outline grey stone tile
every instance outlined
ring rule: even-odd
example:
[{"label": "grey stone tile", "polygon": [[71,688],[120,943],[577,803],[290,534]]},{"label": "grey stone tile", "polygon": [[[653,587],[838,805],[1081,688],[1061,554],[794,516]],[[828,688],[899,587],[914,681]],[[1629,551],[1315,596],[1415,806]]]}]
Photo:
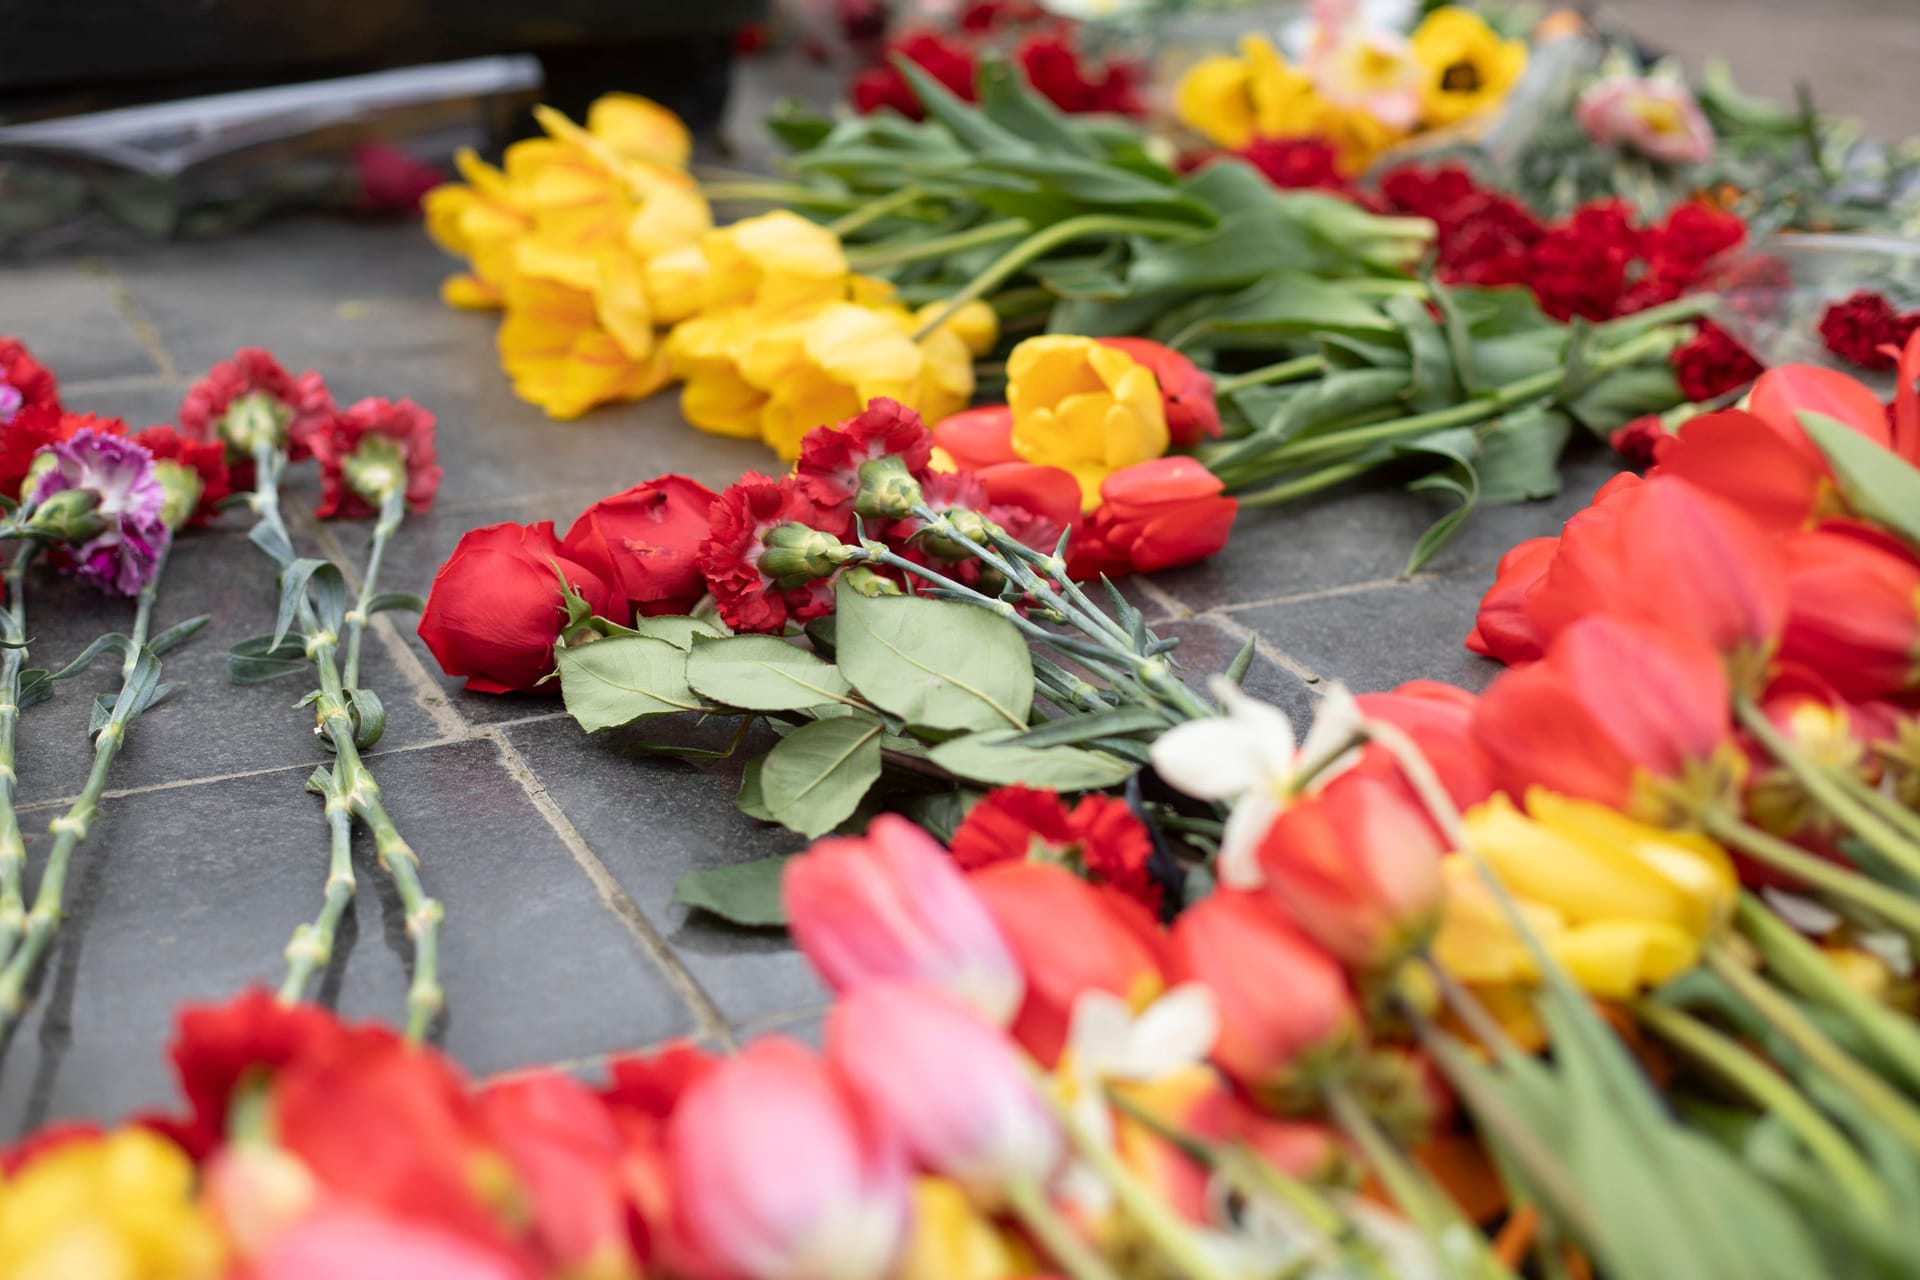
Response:
[{"label": "grey stone tile", "polygon": [[824,1004],[824,989],[781,932],[737,929],[670,902],[682,872],[796,851],[806,843],[793,833],[752,821],[735,808],[740,760],[696,762],[625,753],[621,748],[637,740],[708,744],[713,734],[683,719],[652,721],[632,730],[588,737],[569,719],[516,726],[504,731],[552,797],[733,1025],[758,1022]]},{"label": "grey stone tile", "polygon": [[153,357],[139,342],[117,303],[112,277],[91,263],[67,261],[43,265],[12,262],[0,266],[0,333],[21,338],[62,383],[151,375],[162,372]]},{"label": "grey stone tile", "polygon": [[1502,668],[1468,651],[1462,643],[1473,623],[1479,600],[1491,580],[1490,575],[1470,573],[1426,578],[1352,592],[1238,610],[1231,616],[1324,679],[1341,679],[1357,692],[1383,690],[1413,679],[1438,679],[1479,690]]},{"label": "grey stone tile", "polygon": [[[1205,692],[1209,676],[1225,672],[1245,642],[1215,618],[1202,617],[1154,625],[1154,631],[1164,638],[1178,638],[1181,643],[1172,655],[1183,667],[1183,677],[1194,687]],[[1306,681],[1257,652],[1241,686],[1249,693],[1284,710],[1301,734],[1310,723],[1314,712],[1315,692]]]},{"label": "grey stone tile", "polygon": [[[222,1000],[252,982],[278,983],[284,969],[280,951],[295,924],[317,911],[327,862],[318,799],[302,793],[303,770],[111,799],[74,867],[67,924],[43,968],[38,1001],[0,1056],[0,1136],[66,1116],[114,1117],[171,1099],[164,1047],[179,1003]],[[485,1074],[549,1060],[576,1059],[689,1033],[691,1013],[598,894],[488,742],[471,742],[385,756],[376,765],[393,817],[420,855],[428,890],[446,905],[441,967],[449,1008],[435,1034],[470,1071]],[[398,901],[363,836],[355,847],[360,889],[318,992],[346,1017],[402,1019],[411,954]]]},{"label": "grey stone tile", "polygon": [[[1227,549],[1205,562],[1156,575],[1155,584],[1196,611],[1394,578],[1401,573],[1418,538],[1451,508],[1446,500],[1370,480],[1280,508],[1243,510]],[[1441,573],[1493,564],[1506,549],[1525,538],[1557,532],[1566,519],[1587,504],[1596,490],[1621,469],[1617,457],[1582,439],[1569,451],[1562,493],[1546,501],[1516,506],[1482,508],[1423,571]]]}]

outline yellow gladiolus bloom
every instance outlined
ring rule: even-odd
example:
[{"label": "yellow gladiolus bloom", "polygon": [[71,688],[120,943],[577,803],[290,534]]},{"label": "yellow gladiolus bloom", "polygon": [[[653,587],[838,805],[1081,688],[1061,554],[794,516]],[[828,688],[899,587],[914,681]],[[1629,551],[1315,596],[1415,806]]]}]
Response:
[{"label": "yellow gladiolus bloom", "polygon": [[515,393],[558,419],[574,419],[600,403],[644,397],[666,384],[671,368],[664,346],[654,342],[644,294],[625,259],[609,254],[604,279],[597,271],[592,291],[545,271],[538,258],[523,259],[521,271],[505,290],[507,314],[496,338],[503,367],[513,381]]},{"label": "yellow gladiolus bloom", "polygon": [[1429,126],[1447,126],[1501,103],[1524,74],[1528,50],[1523,40],[1503,40],[1482,18],[1471,10],[1447,5],[1428,14],[1410,37],[1412,52],[1424,71],[1421,93],[1422,119]]},{"label": "yellow gladiolus bloom", "polygon": [[896,1280],[998,1280],[1032,1273],[1035,1260],[1017,1239],[996,1229],[992,1222],[978,1214],[958,1185],[941,1178],[921,1177],[912,1188],[912,1231],[895,1273]]},{"label": "yellow gladiolus bloom", "polygon": [[194,1200],[194,1166],[178,1147],[146,1129],[126,1129],[107,1136],[68,1141],[32,1159],[11,1180],[0,1184],[0,1280],[51,1280],[67,1277],[107,1280],[208,1280],[223,1274],[223,1246],[213,1225]]},{"label": "yellow gladiolus bloom", "polygon": [[590,105],[586,119],[586,132],[626,159],[684,170],[691,156],[692,142],[690,132],[676,114],[650,99],[629,93],[613,92],[601,96]]},{"label": "yellow gladiolus bloom", "polygon": [[[1536,789],[1529,793],[1524,815],[1506,796],[1495,796],[1465,815],[1469,845],[1495,871],[1541,944],[1589,993],[1621,1000],[1694,966],[1705,941],[1721,928],[1732,911],[1738,886],[1727,854],[1706,837],[1648,826],[1597,804]],[[1462,981],[1478,985],[1531,984],[1539,980],[1538,966],[1468,857],[1453,857],[1444,866],[1448,907],[1433,951],[1441,964]]]},{"label": "yellow gladiolus bloom", "polygon": [[1288,65],[1270,41],[1251,33],[1242,37],[1239,56],[1219,55],[1204,59],[1187,71],[1176,91],[1176,113],[1181,122],[1224,148],[1237,151],[1258,137],[1292,136],[1306,132],[1319,106],[1308,75]]},{"label": "yellow gladiolus bloom", "polygon": [[1028,462],[1065,468],[1079,481],[1086,511],[1098,507],[1100,484],[1111,472],[1162,456],[1170,443],[1161,394],[1153,374],[1123,351],[1083,336],[1049,335],[1027,339],[1014,349],[1007,364],[1007,395],[1013,418],[1011,442],[1015,452]]}]

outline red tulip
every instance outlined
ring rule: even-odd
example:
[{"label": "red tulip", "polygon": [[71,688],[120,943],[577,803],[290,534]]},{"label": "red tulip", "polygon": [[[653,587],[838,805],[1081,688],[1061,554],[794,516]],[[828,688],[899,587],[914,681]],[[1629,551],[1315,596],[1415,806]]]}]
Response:
[{"label": "red tulip", "polygon": [[1438,925],[1442,894],[1439,863],[1448,846],[1418,803],[1401,782],[1350,771],[1282,811],[1268,830],[1258,854],[1267,887],[1301,931],[1347,965],[1367,969],[1387,967],[1423,945]]},{"label": "red tulip", "polygon": [[[934,444],[947,453],[958,469],[964,472],[976,471],[989,466],[1019,460],[1011,441],[1013,419],[1011,408],[1003,404],[980,406],[964,410],[941,420],[932,429]],[[1076,490],[1074,509],[1078,513],[1079,503]]]},{"label": "red tulip", "polygon": [[1154,571],[1187,564],[1213,554],[1225,546],[1238,508],[1237,500],[1223,495],[1223,483],[1194,458],[1171,455],[1112,472],[1101,484],[1101,504],[1086,521],[1079,546],[1070,544],[1071,572],[1075,578]]},{"label": "red tulip", "polygon": [[[1395,726],[1411,739],[1434,769],[1456,806],[1464,811],[1487,798],[1495,789],[1491,763],[1473,735],[1473,719],[1479,698],[1464,689],[1434,681],[1417,680],[1403,684],[1391,692],[1362,694],[1355,700],[1363,716]],[[1397,779],[1400,767],[1387,752],[1373,750],[1363,753],[1356,770]]]},{"label": "red tulip", "polygon": [[[1069,528],[1081,515],[1081,495],[1079,485],[1071,473],[1061,468],[1012,460],[985,466],[969,474],[986,489],[991,504],[1026,508],[1060,531]],[[1043,549],[1051,552],[1054,546],[1050,545]]]},{"label": "red tulip", "polygon": [[1601,615],[1580,621],[1560,633],[1541,662],[1500,675],[1481,698],[1473,729],[1503,788],[1516,796],[1534,785],[1628,810],[1659,799],[1647,793],[1647,784],[1678,778],[1691,765],[1711,760],[1730,740],[1730,689],[1719,655],[1696,637],[1648,623]]},{"label": "red tulip", "polygon": [[1004,1034],[938,988],[892,981],[867,984],[840,1002],[827,1017],[827,1055],[836,1070],[855,1087],[863,1103],[902,1137],[919,1167],[959,1183],[982,1207],[998,1208],[1010,1187],[1043,1185],[1063,1158],[1062,1138],[1049,1107],[1035,1089],[1026,1063]]},{"label": "red tulip", "polygon": [[839,991],[852,991],[876,979],[918,979],[943,987],[1001,1026],[1009,1022],[1020,1005],[1023,987],[1021,969],[986,907],[944,850],[918,827],[894,814],[877,817],[864,837],[820,840],[786,868],[781,891],[795,941],[821,975]]},{"label": "red tulip", "polygon": [[1860,382],[1837,370],[1809,365],[1783,365],[1769,370],[1757,380],[1748,400],[1748,410],[1788,436],[1800,430],[1798,418],[1802,412],[1818,413],[1847,425],[1883,447],[1891,447],[1890,430],[1884,406],[1876,394]]},{"label": "red tulip", "polygon": [[1833,519],[1812,530],[1790,535],[1783,541],[1790,608],[1781,654],[1783,660],[1805,664],[1848,698],[1868,699],[1920,688],[1920,558],[1899,539],[1868,525]]},{"label": "red tulip", "polygon": [[1319,946],[1297,930],[1273,900],[1263,893],[1219,889],[1183,913],[1171,929],[1171,970],[1176,979],[1201,982],[1212,991],[1219,1005],[1221,1033],[1212,1055],[1219,1067],[1243,1086],[1261,1093],[1289,1093],[1346,1056],[1360,1036],[1360,1018],[1345,972]]},{"label": "red tulip", "polygon": [[1011,1029],[1015,1038],[1047,1067],[1055,1064],[1065,1043],[1073,1006],[1082,992],[1100,989],[1140,1006],[1163,989],[1160,929],[1137,903],[1113,891],[1091,885],[1059,866],[1045,863],[1000,863],[973,874],[969,879],[1017,957],[1026,976],[1025,996]]},{"label": "red tulip", "polygon": [[817,1057],[793,1040],[767,1036],[713,1067],[689,1088],[668,1123],[667,1160],[674,1201],[674,1271],[717,1280],[877,1280],[889,1274],[907,1231],[907,1176],[904,1157],[894,1138],[875,1123]]},{"label": "red tulip", "polygon": [[1890,448],[1908,462],[1920,467],[1920,328],[1916,328],[1898,354]]},{"label": "red tulip", "polygon": [[267,1250],[243,1271],[252,1280],[334,1280],[347,1275],[359,1280],[415,1280],[430,1276],[437,1280],[531,1280],[535,1272],[509,1255],[477,1245],[458,1236],[394,1216],[339,1205],[318,1212],[276,1237]]},{"label": "red tulip", "polygon": [[1482,598],[1473,628],[1464,642],[1467,649],[1513,666],[1536,660],[1544,654],[1545,641],[1523,607],[1528,591],[1543,577],[1561,542],[1558,536],[1541,536],[1523,541],[1506,552],[1497,564],[1495,583]]},{"label": "red tulip", "polygon": [[1161,390],[1172,447],[1187,448],[1221,436],[1222,428],[1212,379],[1183,354],[1160,343],[1137,337],[1100,338],[1103,344],[1121,349],[1152,372]]},{"label": "red tulip", "polygon": [[556,1072],[544,1071],[501,1079],[482,1090],[477,1099],[482,1123],[517,1175],[532,1210],[528,1230],[542,1263],[554,1273],[621,1276],[638,1273],[628,1234],[628,1205],[621,1181],[622,1135],[605,1103],[578,1081]]},{"label": "red tulip", "polygon": [[1658,465],[1649,475],[1677,477],[1730,502],[1767,529],[1781,531],[1802,527],[1831,492],[1831,468],[1796,421],[1771,421],[1738,409],[1693,417],[1655,451]]},{"label": "red tulip", "polygon": [[576,519],[561,544],[572,560],[591,567],[617,588],[635,612],[644,615],[685,614],[707,589],[697,563],[700,547],[711,531],[709,513],[718,494],[689,478],[670,474],[640,483],[596,502]]}]

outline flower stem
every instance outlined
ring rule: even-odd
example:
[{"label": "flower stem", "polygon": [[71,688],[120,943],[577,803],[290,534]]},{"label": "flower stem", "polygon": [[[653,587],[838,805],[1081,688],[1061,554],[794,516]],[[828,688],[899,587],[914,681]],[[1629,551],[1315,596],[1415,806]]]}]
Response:
[{"label": "flower stem", "polygon": [[943,236],[921,239],[907,238],[905,242],[876,245],[864,251],[847,255],[849,267],[856,272],[867,272],[942,256],[1017,238],[1027,233],[1029,225],[1024,219],[1002,220]]},{"label": "flower stem", "polygon": [[1018,1182],[1006,1187],[1007,1206],[1033,1236],[1051,1260],[1059,1265],[1071,1280],[1119,1280],[1118,1275],[1057,1211],[1037,1186],[1030,1182]]},{"label": "flower stem", "polygon": [[350,800],[339,783],[339,771],[327,771],[324,789],[325,813],[330,830],[331,854],[323,906],[315,921],[298,925],[284,952],[289,969],[277,996],[282,1003],[293,1003],[303,999],[310,979],[330,962],[338,925],[357,888],[351,857],[352,812]]},{"label": "flower stem", "polygon": [[1681,1009],[1646,999],[1633,1006],[1640,1023],[1703,1065],[1793,1132],[1851,1200],[1875,1218],[1884,1218],[1892,1208],[1888,1192],[1843,1133],[1774,1068],[1739,1043]]},{"label": "flower stem", "polygon": [[1313,376],[1325,371],[1325,361],[1320,355],[1309,355],[1264,366],[1217,381],[1213,389],[1217,397],[1223,397],[1252,387],[1280,384]]},{"label": "flower stem", "polygon": [[1700,824],[1707,834],[1756,860],[1839,899],[1868,910],[1913,939],[1920,940],[1920,903],[1907,895],[1805,851],[1728,813],[1710,811],[1700,817]]},{"label": "flower stem", "polygon": [[382,563],[390,541],[403,519],[405,506],[404,488],[396,485],[383,499],[373,532],[367,565],[355,607],[345,615],[346,638],[343,683],[347,689],[357,688],[360,658],[363,636],[370,619],[369,610],[377,592]]},{"label": "flower stem", "polygon": [[[25,929],[26,906],[24,897],[25,847],[15,803],[17,726],[21,711],[21,674],[26,658],[25,647],[7,647],[0,656],[0,964],[10,956]],[[25,646],[25,572],[40,545],[30,540],[19,547],[5,573],[6,608],[0,626],[0,636],[12,646]]]},{"label": "flower stem", "polygon": [[151,629],[152,614],[157,600],[159,583],[172,547],[171,537],[159,549],[156,555],[154,573],[138,592],[135,617],[130,635],[131,642],[122,663],[121,680],[123,685],[132,678],[141,650],[146,646]]},{"label": "flower stem", "polygon": [[855,211],[862,207],[863,202],[856,197],[841,195],[814,189],[800,184],[769,181],[730,181],[701,184],[701,194],[711,202],[753,202],[837,210]]},{"label": "flower stem", "polygon": [[1188,223],[1113,214],[1087,214],[1063,220],[1037,232],[1013,247],[956,293],[940,311],[923,323],[914,335],[916,341],[933,332],[950,319],[962,306],[991,292],[1030,263],[1054,249],[1078,239],[1104,235],[1135,235],[1165,237],[1194,234],[1202,230]]},{"label": "flower stem", "polygon": [[1920,1110],[1829,1038],[1802,1010],[1719,944],[1710,944],[1705,951],[1706,964],[1763,1020],[1839,1088],[1853,1097],[1874,1119],[1916,1152],[1920,1152]]},{"label": "flower stem", "polygon": [[906,208],[928,195],[923,188],[908,184],[889,194],[871,201],[829,224],[827,229],[842,239],[880,219]]},{"label": "flower stem", "polygon": [[1279,505],[1333,487],[1372,471],[1379,463],[1379,459],[1368,459],[1360,461],[1332,465],[1303,477],[1238,498],[1242,507],[1251,507]]}]

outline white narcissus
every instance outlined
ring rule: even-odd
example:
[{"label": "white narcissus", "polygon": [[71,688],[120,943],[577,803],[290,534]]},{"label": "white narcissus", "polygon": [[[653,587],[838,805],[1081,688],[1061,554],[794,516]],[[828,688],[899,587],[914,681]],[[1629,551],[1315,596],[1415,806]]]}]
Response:
[{"label": "white narcissus", "polygon": [[1281,710],[1248,695],[1232,682],[1216,676],[1210,688],[1225,710],[1222,716],[1179,724],[1156,740],[1151,749],[1152,765],[1167,783],[1193,798],[1232,803],[1214,868],[1219,881],[1228,888],[1253,889],[1263,882],[1256,854],[1268,827],[1295,795],[1318,788],[1351,765],[1357,754],[1344,748],[1360,736],[1363,717],[1346,687],[1337,681],[1328,688],[1305,740],[1296,745],[1291,722]]}]

